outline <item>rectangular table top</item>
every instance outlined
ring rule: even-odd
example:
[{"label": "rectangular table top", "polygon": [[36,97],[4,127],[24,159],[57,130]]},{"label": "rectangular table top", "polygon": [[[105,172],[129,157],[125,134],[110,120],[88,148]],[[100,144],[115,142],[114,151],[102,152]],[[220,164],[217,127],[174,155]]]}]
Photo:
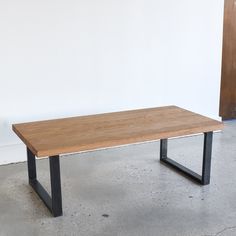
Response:
[{"label": "rectangular table top", "polygon": [[14,131],[32,152],[38,157],[51,156],[108,147],[168,138],[212,131],[223,129],[223,123],[183,109],[175,106],[165,106],[167,107],[152,108],[93,115],[42,121],[18,124],[12,126]]}]

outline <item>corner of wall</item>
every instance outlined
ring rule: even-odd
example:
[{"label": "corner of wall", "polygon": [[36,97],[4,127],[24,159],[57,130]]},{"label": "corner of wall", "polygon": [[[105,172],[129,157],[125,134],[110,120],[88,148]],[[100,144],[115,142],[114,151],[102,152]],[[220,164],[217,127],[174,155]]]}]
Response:
[{"label": "corner of wall", "polygon": [[12,144],[14,145],[0,146],[0,165],[10,164],[13,163],[22,162],[26,161],[26,155],[25,146],[22,144]]}]

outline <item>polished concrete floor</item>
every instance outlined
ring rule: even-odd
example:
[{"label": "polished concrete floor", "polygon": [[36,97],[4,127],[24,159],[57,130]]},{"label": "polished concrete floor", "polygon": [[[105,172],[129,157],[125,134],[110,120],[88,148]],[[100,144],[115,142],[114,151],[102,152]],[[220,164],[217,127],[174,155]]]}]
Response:
[{"label": "polished concrete floor", "polygon": [[[236,121],[226,122],[225,130],[221,133],[216,133],[214,137],[211,184],[203,187],[182,176],[159,162],[159,142],[148,143],[85,153],[61,157],[61,170],[64,216],[53,218],[39,198],[28,185],[26,163],[14,164],[0,167],[0,236],[23,235],[50,235],[113,236],[119,235],[130,236],[169,236],[179,235],[184,236],[215,236],[236,235]],[[201,168],[203,136],[191,137],[171,140],[169,144],[169,156],[199,172]],[[49,190],[49,178],[48,159],[37,161],[39,181]]]}]

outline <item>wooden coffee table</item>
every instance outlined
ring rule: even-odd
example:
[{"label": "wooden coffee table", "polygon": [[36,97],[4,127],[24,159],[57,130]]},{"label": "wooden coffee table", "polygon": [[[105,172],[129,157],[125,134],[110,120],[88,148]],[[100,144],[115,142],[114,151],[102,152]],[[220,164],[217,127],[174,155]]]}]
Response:
[{"label": "wooden coffee table", "polygon": [[[118,112],[102,114],[67,118],[26,123],[12,125],[14,131],[25,144],[27,147],[27,156],[29,183],[37,193],[55,217],[62,215],[62,204],[60,174],[60,170],[59,155],[116,146],[156,140],[160,140],[160,160],[165,163],[180,171],[192,179],[203,185],[210,184],[210,174],[213,130],[214,131],[223,129],[223,123],[180,108],[175,106],[162,107]],[[199,133],[204,133],[203,158],[202,173],[200,175],[179,164],[173,160],[167,157],[167,142],[168,138],[181,136],[198,134]],[[36,158],[49,157],[50,166],[51,188],[51,197],[46,191],[37,179],[36,170]]]}]

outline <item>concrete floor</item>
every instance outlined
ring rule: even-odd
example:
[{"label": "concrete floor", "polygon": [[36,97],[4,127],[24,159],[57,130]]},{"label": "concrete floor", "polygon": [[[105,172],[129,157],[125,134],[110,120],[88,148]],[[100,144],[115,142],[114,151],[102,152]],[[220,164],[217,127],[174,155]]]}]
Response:
[{"label": "concrete floor", "polygon": [[[61,157],[61,170],[64,216],[53,218],[39,198],[28,185],[26,163],[14,164],[0,167],[0,236],[23,235],[51,235],[79,235],[114,236],[118,235],[133,236],[169,236],[191,236],[236,235],[236,121],[226,122],[225,130],[221,133],[215,133],[214,138],[211,185],[203,187],[192,182],[159,162],[159,142],[149,143],[129,146]],[[200,171],[202,154],[202,136],[170,140],[168,155],[196,171]],[[37,162],[39,180],[49,190],[49,178],[48,159]]]}]

